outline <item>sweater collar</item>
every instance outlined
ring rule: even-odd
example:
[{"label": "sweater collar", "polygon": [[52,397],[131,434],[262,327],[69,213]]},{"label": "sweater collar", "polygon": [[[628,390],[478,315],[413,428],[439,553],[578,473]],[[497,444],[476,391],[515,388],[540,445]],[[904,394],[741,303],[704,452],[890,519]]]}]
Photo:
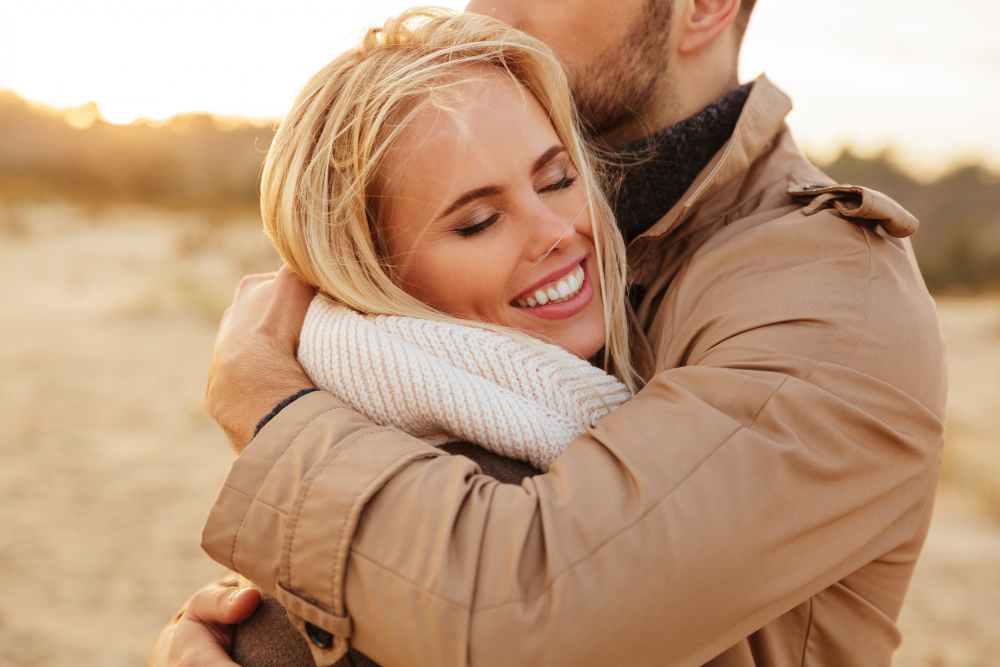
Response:
[{"label": "sweater collar", "polygon": [[617,164],[614,176],[619,185],[612,193],[611,201],[620,228],[627,244],[649,229],[673,207],[713,157],[731,137],[753,86],[751,82],[732,90],[710,104],[697,114],[615,151],[612,158]]}]

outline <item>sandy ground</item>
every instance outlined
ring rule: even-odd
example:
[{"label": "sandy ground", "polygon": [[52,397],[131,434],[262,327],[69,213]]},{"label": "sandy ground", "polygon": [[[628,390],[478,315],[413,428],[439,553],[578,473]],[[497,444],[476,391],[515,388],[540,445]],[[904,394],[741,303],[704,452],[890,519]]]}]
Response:
[{"label": "sandy ground", "polygon": [[[203,408],[204,379],[217,321],[242,273],[274,269],[277,260],[257,229],[247,221],[136,209],[90,212],[59,205],[18,208],[0,204],[0,484],[0,667],[45,666],[108,667],[144,665],[155,634],[187,596],[219,570],[197,547],[201,526],[232,459],[225,440]],[[1000,300],[942,300],[939,311],[950,342],[952,393],[944,486],[925,551],[900,622],[904,638],[895,667],[1000,665],[1000,383]]]}]

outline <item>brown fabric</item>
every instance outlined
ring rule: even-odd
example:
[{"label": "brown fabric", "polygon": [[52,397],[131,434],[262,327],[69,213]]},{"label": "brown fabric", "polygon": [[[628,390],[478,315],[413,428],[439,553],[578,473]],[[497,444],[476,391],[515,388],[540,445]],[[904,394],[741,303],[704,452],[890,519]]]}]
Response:
[{"label": "brown fabric", "polygon": [[[230,654],[234,662],[244,667],[315,667],[315,663],[308,643],[289,620],[286,611],[274,597],[263,592],[260,604],[255,612],[248,619],[237,625]],[[346,655],[336,664],[346,667],[350,655]],[[353,648],[350,653],[357,652]]]},{"label": "brown fabric", "polygon": [[[310,645],[288,618],[287,610],[273,597],[263,592],[259,607],[250,618],[237,625],[234,636],[231,658],[242,667],[315,667]],[[334,664],[338,667],[380,667],[357,649],[352,648]]]},{"label": "brown fabric", "polygon": [[635,315],[654,353],[655,374],[638,395],[572,443],[547,472],[514,485],[496,483],[467,458],[448,455],[400,432],[374,426],[326,393],[305,395],[274,418],[236,461],[204,530],[203,546],[212,557],[257,582],[300,618],[336,634],[334,647],[312,651],[318,665],[332,664],[352,645],[382,665],[653,665],[889,667],[899,636],[895,623],[928,526],[942,446],[946,388],[942,340],[932,300],[919,277],[909,241],[885,233],[909,224],[894,212],[886,219],[850,218],[851,207],[821,206],[806,216],[810,200],[789,194],[790,188],[836,185],[799,154],[784,123],[790,100],[763,77],[754,85],[732,137],[668,214],[629,246],[629,275],[645,291]]},{"label": "brown fabric", "polygon": [[444,444],[441,449],[453,455],[459,455],[467,457],[478,465],[482,473],[502,483],[509,484],[519,484],[526,478],[541,474],[541,471],[535,468],[529,463],[501,456],[472,443],[459,442]]}]

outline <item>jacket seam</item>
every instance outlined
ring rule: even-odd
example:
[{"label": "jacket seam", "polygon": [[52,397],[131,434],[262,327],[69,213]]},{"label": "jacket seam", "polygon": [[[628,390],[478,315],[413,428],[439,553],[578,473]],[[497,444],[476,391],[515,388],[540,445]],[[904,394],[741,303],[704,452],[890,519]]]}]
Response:
[{"label": "jacket seam", "polygon": [[[383,428],[358,432],[346,438],[337,446],[332,447],[324,456],[310,471],[304,483],[304,487],[300,491],[288,515],[290,524],[286,530],[286,538],[282,549],[281,560],[283,565],[282,569],[288,573],[288,589],[291,590],[291,552],[297,529],[302,508],[311,490],[313,483],[332,462],[358,440],[370,434],[391,431],[392,429]],[[334,589],[332,597],[336,598]]]},{"label": "jacket seam", "polygon": [[[682,219],[692,207],[693,203],[700,197],[702,193],[727,163],[730,156],[735,150],[738,138],[743,139],[741,135],[746,133],[746,128],[751,122],[747,119],[756,109],[745,107],[745,113],[741,113],[733,132],[726,144],[721,157],[709,175],[692,195],[685,202],[679,214],[672,227],[676,225],[678,220]],[[665,230],[664,235],[669,231]]]},{"label": "jacket seam", "polygon": [[851,367],[866,337],[871,318],[872,282],[872,264],[873,254],[868,230],[859,226],[860,229],[865,239],[868,252],[868,262],[866,280],[867,301],[865,306],[864,323],[860,336],[853,349],[844,366]]},{"label": "jacket seam", "polygon": [[[395,570],[387,566],[380,563],[372,557],[352,546],[349,553],[366,561],[378,569],[406,583],[421,592],[434,599],[448,604],[469,612],[473,611],[473,607],[468,603],[449,598],[433,591],[416,581],[404,576]],[[471,613],[470,615],[470,628],[471,626]]]},{"label": "jacket seam", "polygon": [[[405,451],[386,463],[376,476],[365,486],[352,503],[342,527],[341,534],[338,540],[334,566],[332,574],[331,587],[334,592],[333,607],[336,613],[340,615],[346,615],[346,603],[343,589],[346,579],[346,564],[349,557],[353,540],[353,532],[350,539],[345,539],[349,527],[353,526],[356,531],[357,519],[363,510],[363,504],[359,503],[359,498],[372,498],[370,492],[377,486],[384,485],[388,479],[388,475],[394,471],[396,465],[402,461],[411,462],[425,456],[426,452],[412,451]],[[340,591],[338,591],[338,575],[343,571],[340,577]],[[338,599],[341,604],[338,608],[337,604]],[[370,434],[378,433],[374,431]]]},{"label": "jacket seam", "polygon": [[282,509],[274,505],[250,495],[243,491],[232,486],[227,483],[223,487],[229,490],[247,498],[251,500],[251,502],[259,504],[274,510],[284,516],[288,514],[287,510]]},{"label": "jacket seam", "polygon": [[508,600],[477,608],[474,611],[483,611],[502,607],[511,604],[534,602],[549,591],[557,582],[575,568],[593,557],[608,544],[633,528],[673,496],[675,492],[685,484],[687,480],[699,470],[732,440],[735,435],[751,427],[759,415],[788,380],[789,375],[785,375],[781,383],[776,387],[762,404],[755,415],[749,426],[740,425],[731,433],[704,459],[686,476],[666,494],[633,521],[605,539],[589,553],[573,562],[556,575],[552,579],[536,597]]},{"label": "jacket seam", "polygon": [[[923,409],[928,415],[936,420],[940,423],[943,423],[940,417],[934,413],[931,409],[918,399],[908,392],[888,382],[884,379],[845,364],[835,364],[832,362],[817,360],[813,360],[813,369],[801,380],[807,383],[821,364],[827,364],[839,368],[843,368],[864,377],[889,386],[895,391],[904,396]],[[872,415],[870,415],[878,424],[888,427],[888,424]]]},{"label": "jacket seam", "polygon": [[820,363],[820,360],[813,360],[813,364],[808,374],[806,374],[802,381],[808,383],[813,374],[814,374]]},{"label": "jacket seam", "polygon": [[[669,296],[670,300],[670,321],[669,325],[668,338],[661,338],[661,349],[664,350],[668,349],[670,343],[674,339],[675,325],[677,318],[677,312],[679,305],[678,290],[674,290]],[[671,282],[682,278],[689,268],[690,258],[688,258],[679,269],[677,273],[671,280]]]},{"label": "jacket seam", "polygon": [[[327,409],[314,416],[313,418],[305,422],[291,438],[290,437],[284,447],[271,460],[267,466],[267,471],[257,485],[252,494],[247,496],[254,499],[266,481],[274,467],[275,463],[283,457],[293,443],[307,426],[323,415],[337,409],[344,409],[344,406],[336,406]],[[229,562],[233,564],[233,569],[238,570],[235,564],[235,553],[240,534],[242,530],[253,503],[249,503],[245,509],[233,538],[230,553]]]},{"label": "jacket seam", "polygon": [[809,614],[807,622],[806,631],[803,645],[801,667],[805,667],[810,635],[813,621],[814,603],[814,597],[810,597],[809,602]]},{"label": "jacket seam", "polygon": [[[796,180],[794,176],[795,172],[803,167],[796,166],[777,176],[772,180],[761,184],[752,191],[739,200],[722,211],[715,217],[718,219],[723,219],[727,217],[732,217],[744,207],[755,199],[760,199],[763,192],[782,182],[789,183]],[[749,169],[766,156],[761,153],[750,165]],[[720,230],[735,221],[731,219],[719,227]],[[788,206],[797,204],[791,200]],[[748,215],[743,215],[740,219],[748,217]]]},{"label": "jacket seam", "polygon": [[[477,575],[474,579],[470,598],[470,602],[467,608],[466,637],[472,638],[472,633],[473,615],[471,611],[474,607],[476,598],[478,591],[479,578],[478,573],[479,568],[477,563]],[[481,531],[478,551],[479,555],[483,553],[487,531],[485,528],[486,523],[492,513],[493,505],[493,501],[497,486],[492,486],[490,492],[490,502],[487,507],[486,517],[484,517],[483,528]],[[472,641],[466,642],[466,664],[472,665]]]}]

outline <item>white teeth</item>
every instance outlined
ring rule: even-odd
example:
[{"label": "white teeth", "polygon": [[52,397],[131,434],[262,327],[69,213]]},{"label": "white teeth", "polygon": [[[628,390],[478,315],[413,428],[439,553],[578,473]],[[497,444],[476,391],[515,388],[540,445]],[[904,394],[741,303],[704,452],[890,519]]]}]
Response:
[{"label": "white teeth", "polygon": [[540,289],[535,292],[533,296],[525,299],[518,299],[514,302],[520,307],[533,307],[564,302],[576,297],[584,285],[585,279],[585,272],[581,265],[561,279],[553,286],[549,287],[544,290]]}]

